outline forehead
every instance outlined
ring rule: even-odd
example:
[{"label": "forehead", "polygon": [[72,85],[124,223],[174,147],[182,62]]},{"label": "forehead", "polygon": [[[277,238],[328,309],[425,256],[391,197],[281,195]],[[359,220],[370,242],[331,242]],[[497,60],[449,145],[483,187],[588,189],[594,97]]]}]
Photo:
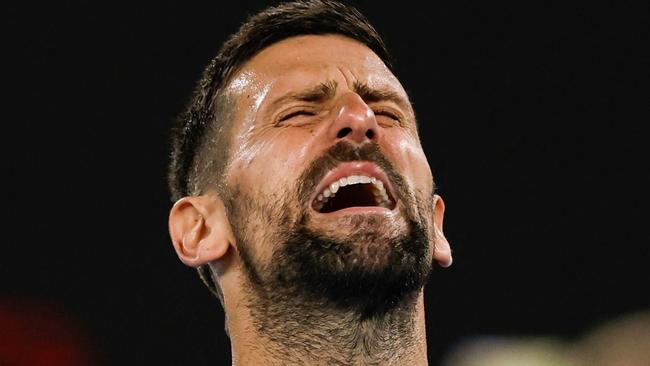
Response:
[{"label": "forehead", "polygon": [[267,47],[247,62],[228,85],[227,91],[233,94],[245,94],[250,99],[252,93],[265,95],[258,95],[258,104],[268,97],[290,90],[308,87],[325,81],[334,80],[337,84],[352,87],[353,83],[359,81],[371,87],[389,88],[402,95],[407,99],[406,94],[398,80],[375,53],[362,43],[340,35],[308,35],[289,38]]}]

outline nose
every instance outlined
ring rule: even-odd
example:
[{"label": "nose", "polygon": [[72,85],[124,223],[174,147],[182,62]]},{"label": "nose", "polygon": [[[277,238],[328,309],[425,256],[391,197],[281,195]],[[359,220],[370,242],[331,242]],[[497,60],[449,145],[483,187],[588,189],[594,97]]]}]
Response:
[{"label": "nose", "polygon": [[374,114],[372,110],[361,98],[357,93],[349,93],[341,97],[338,106],[338,113],[329,128],[328,135],[332,140],[337,142],[344,139],[360,144],[367,142],[376,141],[379,139],[380,130]]}]

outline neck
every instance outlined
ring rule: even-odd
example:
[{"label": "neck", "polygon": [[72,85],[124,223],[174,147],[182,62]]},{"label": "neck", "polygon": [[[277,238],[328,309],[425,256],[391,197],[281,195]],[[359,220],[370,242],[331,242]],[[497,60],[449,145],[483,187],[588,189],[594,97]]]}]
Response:
[{"label": "neck", "polygon": [[271,299],[257,297],[242,302],[249,305],[236,307],[229,312],[228,323],[232,343],[233,365],[279,365],[292,364],[363,365],[427,365],[423,296],[421,290],[416,296],[404,301],[398,306],[379,316],[364,318],[356,312],[331,309],[323,306],[323,302],[309,302],[291,297],[275,296]]}]

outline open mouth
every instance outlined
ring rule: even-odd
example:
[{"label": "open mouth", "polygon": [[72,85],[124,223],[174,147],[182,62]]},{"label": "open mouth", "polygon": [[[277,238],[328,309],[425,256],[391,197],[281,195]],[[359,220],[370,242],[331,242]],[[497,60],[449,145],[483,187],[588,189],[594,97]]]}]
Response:
[{"label": "open mouth", "polygon": [[395,208],[396,202],[392,195],[388,186],[385,175],[381,174],[373,174],[373,169],[364,169],[366,171],[355,174],[347,174],[343,171],[348,169],[336,169],[340,171],[331,175],[324,186],[312,202],[312,208],[316,211],[324,214],[354,207],[374,207],[391,210]]}]

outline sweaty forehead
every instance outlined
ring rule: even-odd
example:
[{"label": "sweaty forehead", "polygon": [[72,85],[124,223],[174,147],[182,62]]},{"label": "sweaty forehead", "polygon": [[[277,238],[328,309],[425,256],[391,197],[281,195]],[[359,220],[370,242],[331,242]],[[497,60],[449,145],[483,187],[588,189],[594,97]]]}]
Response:
[{"label": "sweaty forehead", "polygon": [[368,86],[393,90],[408,99],[404,90],[398,80],[375,53],[362,43],[349,38],[337,35],[308,35],[292,37],[272,45],[263,50],[245,64],[229,85],[228,91],[235,94],[250,93],[276,94],[292,89],[300,89],[331,80],[337,81],[339,86],[351,88],[355,82],[362,82]]}]

